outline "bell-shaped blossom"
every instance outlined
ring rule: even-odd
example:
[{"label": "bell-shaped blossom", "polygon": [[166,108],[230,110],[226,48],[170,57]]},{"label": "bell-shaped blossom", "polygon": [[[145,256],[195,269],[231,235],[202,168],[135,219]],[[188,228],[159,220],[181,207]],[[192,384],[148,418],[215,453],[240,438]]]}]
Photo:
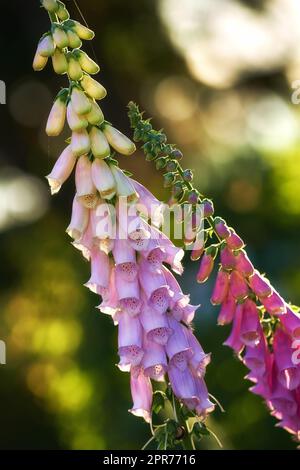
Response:
[{"label": "bell-shaped blossom", "polygon": [[97,203],[98,198],[97,191],[92,179],[91,167],[92,165],[87,155],[82,155],[78,160],[76,167],[75,176],[75,180],[77,195],[78,200],[85,206],[90,209],[95,207]]},{"label": "bell-shaped blossom", "polygon": [[130,377],[130,381],[131,393],[133,401],[133,407],[129,411],[136,416],[143,417],[146,422],[151,422],[152,391],[152,387],[151,382],[149,377],[145,376],[143,369],[139,367],[131,368]]},{"label": "bell-shaped blossom", "polygon": [[76,158],[72,150],[70,145],[68,145],[61,154],[57,160],[51,172],[47,177],[48,182],[51,190],[51,194],[56,194],[60,189],[63,183],[68,179],[72,172],[76,162]]},{"label": "bell-shaped blossom", "polygon": [[279,328],[275,332],[273,345],[275,362],[278,372],[277,374],[278,380],[283,386],[289,390],[293,390],[297,388],[300,384],[300,366],[294,363],[292,359],[293,350],[290,337]]},{"label": "bell-shaped blossom", "polygon": [[118,317],[118,353],[120,357],[120,361],[118,365],[121,370],[126,371],[130,370],[130,366],[135,366],[139,364],[144,354],[143,347],[143,336],[142,327],[138,317],[133,317],[129,315],[125,312],[122,312]]}]

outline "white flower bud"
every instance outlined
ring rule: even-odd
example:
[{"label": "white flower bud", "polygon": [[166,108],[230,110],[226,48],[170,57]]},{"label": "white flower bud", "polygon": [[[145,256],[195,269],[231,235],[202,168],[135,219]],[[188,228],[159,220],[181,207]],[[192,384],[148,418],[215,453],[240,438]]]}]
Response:
[{"label": "white flower bud", "polygon": [[80,39],[77,34],[73,31],[72,30],[68,30],[67,33],[69,43],[69,47],[72,49],[75,49],[81,47],[82,43]]},{"label": "white flower bud", "polygon": [[66,107],[65,100],[58,97],[55,101],[50,112],[47,123],[46,128],[46,132],[48,136],[58,136],[62,131],[64,127],[66,114]]},{"label": "white flower bud", "polygon": [[50,187],[52,195],[58,192],[63,184],[68,178],[72,172],[76,161],[76,158],[71,149],[71,145],[68,145],[61,154],[57,160],[51,172],[47,177]]},{"label": "white flower bud", "polygon": [[95,157],[104,158],[106,158],[110,153],[110,148],[106,138],[102,132],[97,127],[93,126],[89,134],[90,137],[91,147],[92,152]]},{"label": "white flower bud", "polygon": [[95,186],[99,192],[101,197],[104,199],[111,199],[116,193],[116,184],[112,173],[109,166],[107,165],[105,161],[97,158],[92,162],[92,178]]},{"label": "white flower bud", "polygon": [[138,195],[134,187],[129,178],[125,175],[121,169],[114,165],[111,165],[111,170],[115,180],[117,189],[117,195],[120,197],[126,197],[128,202],[133,202],[137,200],[138,199]]},{"label": "white flower bud", "polygon": [[55,26],[53,33],[53,38],[55,43],[58,48],[62,49],[68,46],[69,44],[67,35],[63,28],[59,26]]},{"label": "white flower bud", "polygon": [[67,121],[69,126],[72,131],[77,131],[88,126],[88,122],[86,118],[86,117],[78,115],[74,110],[71,100],[68,104],[67,109]]},{"label": "white flower bud", "polygon": [[135,153],[136,148],[135,144],[127,137],[118,130],[108,124],[106,124],[103,130],[104,133],[110,145],[118,152],[124,155],[131,155],[134,151]]},{"label": "white flower bud", "polygon": [[90,112],[85,116],[89,123],[93,125],[97,125],[101,124],[104,120],[104,116],[102,111],[98,104],[94,101],[92,101],[92,107]]},{"label": "white flower bud", "polygon": [[76,194],[73,200],[72,210],[72,214],[70,224],[66,230],[67,234],[75,240],[80,239],[85,231],[88,225],[89,217],[89,211],[84,205],[80,203]]},{"label": "white flower bud", "polygon": [[85,129],[82,129],[78,131],[73,131],[71,140],[71,144],[72,152],[73,152],[75,156],[80,156],[89,152],[90,148],[90,139],[88,133]]},{"label": "white flower bud", "polygon": [[42,5],[48,12],[53,13],[57,11],[59,7],[58,2],[55,0],[42,0]]},{"label": "white flower bud", "polygon": [[83,70],[87,73],[90,74],[97,74],[100,70],[100,68],[97,63],[90,58],[85,52],[80,50],[79,52],[78,50],[78,59],[82,69]]},{"label": "white flower bud", "polygon": [[52,57],[52,62],[54,71],[58,74],[64,74],[67,72],[68,68],[68,64],[67,59],[64,53],[65,52],[63,52],[56,48],[56,49]]},{"label": "white flower bud", "polygon": [[100,100],[104,98],[107,94],[107,92],[105,88],[98,82],[94,79],[88,75],[84,75],[83,79],[81,80],[81,84],[83,88],[89,96],[97,100]]},{"label": "white flower bud", "polygon": [[34,71],[39,71],[43,70],[46,65],[48,61],[48,57],[44,57],[39,54],[40,53],[36,52],[33,61],[33,67]]},{"label": "white flower bud", "polygon": [[91,101],[88,98],[83,91],[75,87],[74,87],[71,94],[71,101],[75,112],[80,115],[83,114],[89,113],[91,111],[92,107]]},{"label": "white flower bud", "polygon": [[89,40],[93,39],[95,35],[93,31],[88,28],[80,23],[76,21],[74,21],[73,29],[80,38],[84,40]]},{"label": "white flower bud", "polygon": [[45,35],[47,36],[42,37],[38,45],[37,49],[37,53],[44,57],[49,57],[53,55],[55,50],[55,46],[52,35],[50,34]]},{"label": "white flower bud", "polygon": [[68,74],[71,80],[78,81],[82,78],[83,74],[81,67],[78,61],[71,55],[68,59]]},{"label": "white flower bud", "polygon": [[92,208],[96,206],[98,198],[96,188],[92,180],[91,167],[92,165],[87,156],[88,155],[84,155],[79,158],[76,167],[75,176],[75,180],[77,195],[77,200],[81,202],[84,206],[88,208]]}]

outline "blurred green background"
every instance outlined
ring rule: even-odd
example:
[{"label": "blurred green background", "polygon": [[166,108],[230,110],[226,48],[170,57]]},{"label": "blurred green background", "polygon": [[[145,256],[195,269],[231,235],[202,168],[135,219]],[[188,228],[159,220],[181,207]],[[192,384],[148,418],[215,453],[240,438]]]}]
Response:
[{"label": "blurred green background", "polygon": [[[300,250],[299,241],[300,219],[299,107],[291,101],[293,80],[300,79],[300,4],[295,0],[246,1],[224,0],[84,0],[77,0],[87,21],[96,32],[93,49],[86,43],[85,49],[91,56],[95,54],[101,66],[100,79],[109,92],[102,105],[106,118],[122,131],[130,133],[126,112],[126,103],[133,98],[153,117],[157,128],[164,128],[170,139],[185,152],[185,165],[194,169],[199,190],[215,200],[216,211],[234,225],[247,243],[249,252],[257,267],[267,274],[285,298],[300,304]],[[60,87],[65,85],[65,77],[55,77],[50,65],[40,74],[32,72],[31,64],[38,39],[49,27],[47,16],[36,0],[25,1],[1,0],[1,53],[0,78],[7,84],[7,104],[0,106],[1,128],[0,155],[0,316],[0,338],[7,344],[7,365],[0,365],[0,449],[136,449],[141,447],[149,435],[148,426],[127,412],[131,405],[127,374],[123,374],[115,367],[117,332],[110,319],[95,309],[99,299],[82,286],[89,276],[88,264],[72,246],[64,230],[69,222],[74,186],[72,177],[57,196],[50,198],[45,179],[61,149],[67,133],[59,138],[47,138],[44,129],[52,101]],[[216,410],[208,424],[218,435],[226,449],[292,449],[296,446],[285,431],[276,428],[261,399],[247,392],[250,383],[243,379],[246,370],[223,344],[229,329],[216,326],[217,308],[212,308],[208,300],[213,284],[200,287],[194,281],[198,263],[190,264],[188,259],[182,282],[186,292],[191,292],[193,302],[201,303],[196,322],[197,333],[205,349],[212,352],[213,360],[207,371],[208,390],[221,401],[226,413]],[[131,159],[122,158],[121,165],[130,170],[159,197],[166,199],[168,194],[162,190],[161,178],[138,151]],[[202,448],[218,448],[212,437],[202,440]],[[72,17],[81,20],[73,2],[66,1]]]}]

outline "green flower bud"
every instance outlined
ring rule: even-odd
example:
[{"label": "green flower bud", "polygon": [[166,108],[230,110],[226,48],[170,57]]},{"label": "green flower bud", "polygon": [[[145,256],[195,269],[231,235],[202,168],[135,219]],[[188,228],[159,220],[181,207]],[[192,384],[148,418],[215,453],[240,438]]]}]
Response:
[{"label": "green flower bud", "polygon": [[105,136],[102,131],[98,128],[94,126],[93,126],[89,134],[91,145],[91,149],[94,156],[100,158],[106,158],[110,153],[110,147],[108,142]]},{"label": "green flower bud", "polygon": [[68,74],[71,80],[77,81],[81,80],[82,76],[83,76],[83,72],[80,65],[78,61],[74,56],[73,54],[70,54],[68,58]]},{"label": "green flower bud", "polygon": [[181,160],[183,157],[183,155],[181,151],[177,149],[173,149],[170,155],[172,159],[173,158],[177,160]]},{"label": "green flower bud", "polygon": [[185,171],[184,169],[183,175],[183,179],[187,182],[191,182],[193,179],[193,174],[192,170],[188,169],[186,169]]},{"label": "green flower bud", "polygon": [[178,164],[176,160],[169,160],[167,164],[167,170],[172,172],[173,171],[177,170]]},{"label": "green flower bud", "polygon": [[59,19],[62,21],[68,20],[70,17],[69,13],[68,12],[64,3],[58,0],[57,0],[58,8],[57,12],[56,13]]},{"label": "green flower bud", "polygon": [[105,124],[103,131],[110,145],[118,152],[124,155],[128,156],[135,152],[136,148],[135,144],[126,136],[118,130],[108,124]]},{"label": "green flower bud", "polygon": [[156,165],[156,169],[159,170],[160,170],[166,167],[167,161],[168,160],[164,157],[161,157],[157,159],[155,163]]},{"label": "green flower bud", "polygon": [[45,57],[49,57],[53,55],[55,50],[55,45],[51,33],[48,33],[42,37],[39,42],[37,49],[37,53],[42,56]]},{"label": "green flower bud", "polygon": [[164,179],[164,187],[170,187],[174,183],[176,176],[175,174],[171,172],[168,172],[163,175]]},{"label": "green flower bud", "polygon": [[43,70],[47,63],[48,59],[48,57],[45,57],[41,56],[37,51],[36,53],[33,60],[33,67],[34,71],[39,71]]}]

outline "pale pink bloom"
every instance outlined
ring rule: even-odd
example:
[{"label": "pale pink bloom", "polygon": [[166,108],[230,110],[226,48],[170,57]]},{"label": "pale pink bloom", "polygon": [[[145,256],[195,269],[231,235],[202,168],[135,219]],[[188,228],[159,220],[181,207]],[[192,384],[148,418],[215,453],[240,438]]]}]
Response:
[{"label": "pale pink bloom", "polygon": [[187,324],[189,324],[192,322],[194,318],[195,312],[199,307],[199,305],[194,305],[188,304],[183,310],[182,321]]},{"label": "pale pink bloom", "polygon": [[237,304],[233,321],[232,329],[230,334],[226,341],[223,344],[232,348],[236,353],[240,353],[242,350],[244,346],[242,341],[241,340],[241,328],[243,312],[243,304]]},{"label": "pale pink bloom", "polygon": [[127,282],[117,269],[115,272],[115,285],[119,302],[120,308],[125,311],[131,316],[138,315],[141,310],[142,304],[140,297],[140,290],[138,281],[137,279]]},{"label": "pale pink bloom", "polygon": [[68,179],[72,172],[76,162],[76,158],[71,149],[71,145],[68,145],[61,154],[57,160],[50,174],[46,177],[50,186],[51,194],[56,194],[60,189],[63,183]]},{"label": "pale pink bloom", "polygon": [[160,201],[146,188],[141,184],[133,179],[131,179],[131,183],[132,183],[137,193],[138,193],[139,199],[137,203],[137,207],[140,212],[149,219],[150,218],[152,223],[157,227],[161,226],[163,222],[163,218],[164,204]]},{"label": "pale pink bloom", "polygon": [[178,282],[170,270],[163,266],[162,271],[168,285],[172,294],[172,296],[170,300],[170,307],[172,310],[174,306],[180,301],[180,307],[184,307],[189,303],[190,297],[189,295],[185,295],[182,291],[180,286]]},{"label": "pale pink bloom", "polygon": [[102,300],[101,304],[97,307],[101,312],[111,316],[113,318],[114,324],[118,324],[119,316],[123,314],[121,311],[120,313],[119,304],[116,287],[115,274],[115,269],[113,266],[111,269],[110,276],[108,292],[107,291],[103,297],[102,295]]},{"label": "pale pink bloom", "polygon": [[91,251],[94,246],[94,241],[93,239],[91,219],[89,216],[89,221],[86,229],[83,233],[81,237],[77,239],[72,243],[75,248],[81,251],[83,256],[88,260],[90,259],[90,255]]},{"label": "pale pink bloom", "polygon": [[169,327],[173,330],[173,334],[170,337],[166,345],[166,351],[171,365],[175,365],[178,369],[183,370],[188,366],[188,363],[191,358],[193,354],[193,351],[189,344],[185,330],[187,329],[180,323],[175,320],[170,316],[168,319]]},{"label": "pale pink bloom", "polygon": [[169,326],[166,315],[162,315],[152,308],[147,305],[147,302],[145,298],[144,304],[141,310],[140,315],[140,320],[142,324],[144,330],[149,340],[161,345],[166,345],[169,338],[173,331]]},{"label": "pale pink bloom", "polygon": [[135,279],[138,272],[138,268],[136,262],[136,253],[134,249],[130,245],[127,240],[117,238],[115,241],[113,251],[113,255],[116,266],[116,269],[123,278],[123,279],[127,281],[131,281]]},{"label": "pale pink bloom", "polygon": [[108,255],[102,251],[98,249],[93,249],[91,252],[91,276],[89,280],[85,285],[87,287],[93,292],[102,295],[102,294],[107,295],[108,290],[109,286],[110,276],[110,269],[111,271],[110,261]]},{"label": "pale pink bloom", "polygon": [[249,278],[249,284],[252,290],[260,299],[264,297],[268,297],[272,293],[272,289],[267,279],[266,279],[257,271],[255,271],[253,275]]},{"label": "pale pink bloom", "polygon": [[170,304],[170,299],[172,295],[172,292],[167,284],[166,279],[162,271],[158,271],[157,273],[153,274],[151,270],[148,267],[146,261],[140,261],[139,266],[139,280],[146,297],[150,306],[152,306],[157,312],[162,314],[165,313]]},{"label": "pale pink bloom", "polygon": [[197,394],[199,402],[196,407],[195,410],[198,416],[202,417],[204,420],[207,416],[209,412],[210,414],[215,408],[215,404],[210,401],[207,388],[205,383],[203,379],[201,378],[197,378],[196,381],[196,386]]},{"label": "pale pink bloom", "polygon": [[218,317],[218,324],[220,325],[224,325],[232,322],[232,321],[234,317],[236,306],[236,301],[230,291],[228,291],[226,298],[222,304],[221,307]]},{"label": "pale pink bloom", "polygon": [[73,200],[72,210],[72,214],[70,223],[66,231],[69,236],[76,240],[81,238],[88,225],[89,219],[89,213],[88,209],[79,202],[76,194]]},{"label": "pale pink bloom", "polygon": [[131,366],[136,366],[141,362],[144,352],[142,348],[142,341],[143,337],[142,328],[138,317],[133,317],[129,315],[125,312],[122,312],[118,317],[118,353],[120,357],[120,361],[118,365],[122,371],[129,371]]},{"label": "pale pink bloom", "polygon": [[211,298],[211,302],[213,305],[217,305],[223,303],[226,297],[227,297],[229,285],[230,275],[228,272],[221,269],[218,272],[214,287],[214,289]]},{"label": "pale pink bloom", "polygon": [[172,269],[175,273],[182,274],[183,272],[183,267],[181,261],[184,256],[184,250],[175,246],[167,236],[154,227],[152,225],[150,229],[151,233],[151,239],[147,249],[150,251],[158,247],[165,253],[165,257],[164,262],[170,265]]},{"label": "pale pink bloom", "polygon": [[202,347],[195,336],[190,328],[187,328],[184,330],[187,337],[189,346],[193,352],[193,354],[190,360],[190,366],[197,377],[203,378],[205,374],[207,365],[209,364],[211,359],[211,355],[205,353]]},{"label": "pale pink bloom", "polygon": [[98,204],[94,209],[90,211],[90,216],[92,227],[92,231],[94,239],[95,244],[99,244],[101,240],[109,239],[113,239],[115,235],[115,228],[114,207],[99,199],[98,200]]},{"label": "pale pink bloom", "polygon": [[267,342],[260,324],[258,328],[259,340],[258,344],[246,347],[245,354],[243,358],[244,363],[256,377],[262,377],[270,367],[271,362],[270,351],[269,353]]},{"label": "pale pink bloom", "polygon": [[239,300],[243,300],[248,294],[249,293],[248,286],[244,278],[238,271],[234,270],[233,270],[230,276],[230,289],[231,293],[235,299]]},{"label": "pale pink bloom", "polygon": [[149,341],[146,334],[144,335],[143,346],[144,354],[142,360],[142,365],[144,369],[144,374],[152,379],[159,381],[164,380],[164,375],[167,369],[167,359],[164,347],[156,342]]},{"label": "pale pink bloom", "polygon": [[130,374],[130,379],[131,393],[133,401],[133,407],[129,411],[136,416],[143,417],[146,422],[151,422],[152,391],[152,387],[151,383],[150,378],[145,376],[142,368],[136,367],[138,368],[132,368]]},{"label": "pale pink bloom", "polygon": [[121,169],[114,165],[112,165],[111,168],[116,184],[116,191],[118,196],[121,197],[126,198],[127,202],[129,203],[137,201],[138,197],[138,195],[129,177],[125,175],[125,174]]},{"label": "pale pink bloom", "polygon": [[273,411],[273,415],[278,419],[283,419],[287,417],[294,417],[297,413],[298,404],[297,404],[294,393],[284,387],[277,381],[273,386],[273,390],[268,404]]},{"label": "pale pink bloom", "polygon": [[246,299],[243,305],[243,312],[241,325],[240,336],[241,340],[245,345],[250,346],[255,346],[259,343],[260,339],[260,323],[257,306],[251,299]]},{"label": "pale pink bloom", "polygon": [[80,156],[88,153],[90,149],[90,141],[89,136],[86,130],[84,128],[77,131],[73,131],[72,133],[71,142],[71,147],[74,154],[78,157]]},{"label": "pale pink bloom", "polygon": [[75,179],[78,200],[87,208],[95,208],[98,198],[96,188],[92,180],[91,169],[91,163],[87,155],[84,155],[79,158],[76,166]]}]

